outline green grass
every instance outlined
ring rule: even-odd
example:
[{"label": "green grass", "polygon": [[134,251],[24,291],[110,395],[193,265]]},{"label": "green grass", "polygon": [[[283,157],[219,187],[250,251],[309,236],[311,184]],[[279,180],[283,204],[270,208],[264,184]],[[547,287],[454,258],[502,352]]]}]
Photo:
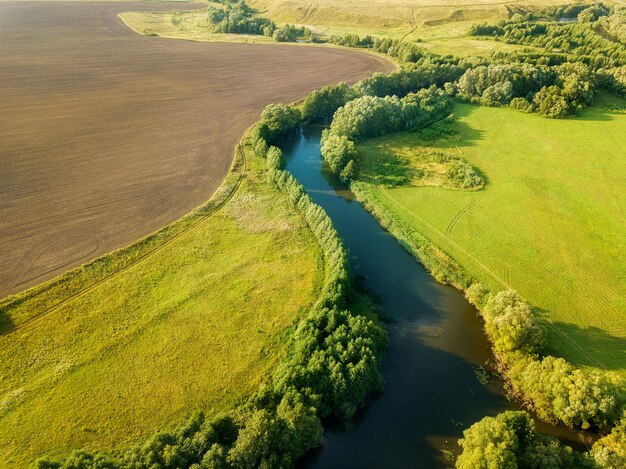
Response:
[{"label": "green grass", "polygon": [[[577,118],[553,120],[504,108],[492,108],[464,105],[456,105],[459,134],[434,142],[420,139],[419,134],[404,133],[368,141],[359,147],[363,160],[364,181],[354,183],[354,190],[379,213],[396,216],[405,227],[414,229],[448,254],[469,274],[495,291],[507,288],[514,288],[537,308],[542,318],[549,324],[549,341],[552,352],[578,364],[614,370],[626,375],[626,138],[626,112],[602,110],[610,99],[604,96],[600,103]],[[487,184],[483,190],[475,192],[450,190],[440,187],[387,187],[372,184],[371,168],[376,168],[378,159],[405,153],[415,146],[443,147],[463,157],[486,176]],[[626,101],[615,98],[612,103],[624,105]]]},{"label": "green grass", "polygon": [[301,216],[292,209],[284,196],[267,184],[261,170],[265,164],[249,156],[246,170],[239,165],[228,177],[219,200],[240,181],[237,191],[220,210],[207,216],[213,203],[132,247],[113,254],[47,284],[1,302],[4,333],[0,340],[0,467],[21,467],[41,455],[61,456],[76,448],[106,449],[127,447],[153,431],[172,427],[196,409],[203,409],[210,415],[230,409],[257,388],[283,353],[291,325],[317,298],[323,279],[320,249]]}]

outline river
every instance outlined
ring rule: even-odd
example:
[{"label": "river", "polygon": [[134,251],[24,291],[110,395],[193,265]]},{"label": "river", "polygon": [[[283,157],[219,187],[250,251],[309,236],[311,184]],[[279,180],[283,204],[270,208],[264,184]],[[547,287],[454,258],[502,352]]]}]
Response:
[{"label": "river", "polygon": [[[349,252],[352,271],[377,298],[388,321],[389,347],[383,365],[385,392],[371,402],[348,429],[342,422],[327,421],[323,447],[311,453],[301,463],[302,467],[319,468],[369,468],[444,467],[453,465],[444,456],[448,451],[458,455],[457,441],[463,430],[483,417],[519,407],[505,398],[501,382],[494,377],[486,386],[478,381],[476,369],[491,358],[490,349],[477,313],[460,292],[451,287],[439,284],[425,270],[353,197],[350,191],[341,188],[323,168],[320,152],[321,126],[310,125],[303,128],[300,135],[283,148],[287,168],[330,217]],[[569,439],[576,440],[576,435],[564,430],[541,425],[541,430]]]}]

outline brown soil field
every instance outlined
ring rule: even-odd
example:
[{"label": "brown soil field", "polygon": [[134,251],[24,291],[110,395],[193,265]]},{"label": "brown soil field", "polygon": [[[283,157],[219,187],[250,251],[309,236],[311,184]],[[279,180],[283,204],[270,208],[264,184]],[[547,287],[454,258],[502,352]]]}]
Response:
[{"label": "brown soil field", "polygon": [[137,10],[184,9],[188,5],[155,3],[19,3],[0,3],[0,297],[26,289],[107,252],[128,244],[182,216],[209,198],[221,183],[230,166],[233,149],[245,129],[255,121],[264,106],[272,102],[289,102],[304,97],[310,90],[339,81],[354,82],[376,71],[390,71],[394,65],[377,56],[333,48],[223,43],[202,43],[143,37],[129,30],[116,16],[117,12]]}]

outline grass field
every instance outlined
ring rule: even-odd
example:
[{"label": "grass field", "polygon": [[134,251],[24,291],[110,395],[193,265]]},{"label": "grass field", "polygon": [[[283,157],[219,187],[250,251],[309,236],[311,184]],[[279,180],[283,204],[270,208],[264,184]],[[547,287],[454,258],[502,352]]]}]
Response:
[{"label": "grass field", "polygon": [[[304,221],[288,204],[284,196],[269,186],[255,168],[260,163],[248,160],[248,171],[231,174],[224,190],[233,189],[238,173],[244,174],[238,189],[220,210],[208,216],[202,210],[127,251],[97,261],[83,269],[82,276],[71,272],[61,279],[0,303],[5,325],[0,344],[0,467],[24,467],[29,461],[44,454],[62,455],[74,448],[123,448],[149,433],[174,425],[198,407],[212,414],[229,409],[258,386],[282,352],[291,323],[317,298],[323,273],[319,249]],[[75,280],[84,277],[101,279],[91,288],[75,290]],[[120,257],[129,260],[117,273],[107,273],[109,263],[121,265]],[[7,328],[7,316],[14,324]]]},{"label": "grass field", "polygon": [[402,134],[371,140],[359,147],[366,175],[378,160],[417,146],[443,147],[463,157],[485,175],[487,183],[483,190],[475,192],[451,190],[439,187],[405,187],[391,188],[359,181],[354,186],[360,197],[384,212],[393,213],[406,225],[415,229],[446,252],[474,277],[494,290],[515,288],[538,309],[549,326],[549,341],[553,352],[575,363],[614,370],[626,375],[626,161],[626,114],[622,111],[607,111],[602,108],[608,101],[623,105],[626,101],[604,97],[598,105],[589,109],[580,117],[563,120],[552,120],[508,109],[457,105],[459,135],[434,142],[421,140],[418,134]]}]

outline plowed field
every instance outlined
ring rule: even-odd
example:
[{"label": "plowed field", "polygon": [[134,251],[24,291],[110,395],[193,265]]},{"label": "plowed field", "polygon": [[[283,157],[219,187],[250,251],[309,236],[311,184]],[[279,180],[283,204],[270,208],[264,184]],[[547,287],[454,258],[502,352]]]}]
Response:
[{"label": "plowed field", "polygon": [[293,101],[328,83],[357,81],[375,71],[389,71],[393,66],[384,59],[352,51],[328,48],[222,43],[200,43],[143,37],[129,30],[116,16],[118,12],[134,10],[182,9],[190,6],[158,3],[19,3],[0,3],[0,297],[26,289],[68,269],[131,242],[185,214],[209,198],[222,181],[230,165],[234,145],[267,103]]}]

